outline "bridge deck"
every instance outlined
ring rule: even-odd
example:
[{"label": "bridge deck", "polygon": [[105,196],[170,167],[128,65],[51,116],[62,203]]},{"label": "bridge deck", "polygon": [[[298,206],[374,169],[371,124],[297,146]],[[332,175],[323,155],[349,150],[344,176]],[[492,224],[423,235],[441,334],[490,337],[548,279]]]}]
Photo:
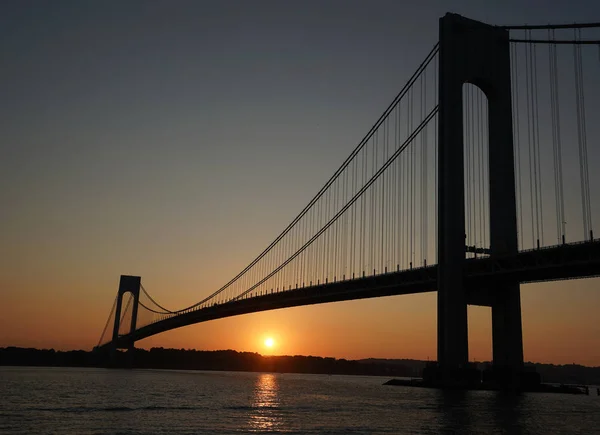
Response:
[{"label": "bridge deck", "polygon": [[[311,286],[229,302],[185,313],[142,327],[131,333],[120,337],[117,346],[125,349],[128,344],[168,330],[206,321],[255,312],[284,308],[331,302],[436,291],[437,283],[437,265]],[[512,282],[528,283],[600,276],[600,240],[586,243],[568,244],[535,250],[521,251],[517,255],[497,258],[486,257],[466,260],[465,275],[465,284],[470,293],[486,292],[493,275],[493,283]],[[100,347],[108,347],[114,343],[110,342]]]}]

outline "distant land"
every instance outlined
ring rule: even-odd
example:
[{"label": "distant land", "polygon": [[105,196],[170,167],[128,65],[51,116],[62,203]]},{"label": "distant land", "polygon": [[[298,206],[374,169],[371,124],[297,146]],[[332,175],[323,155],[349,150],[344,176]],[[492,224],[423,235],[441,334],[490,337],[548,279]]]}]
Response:
[{"label": "distant land", "polygon": [[[239,352],[232,350],[208,351],[177,349],[153,348],[149,350],[135,348],[134,361],[134,368],[153,369],[204,370],[264,372],[328,374],[360,375],[408,377],[420,377],[427,361],[407,359],[377,359],[373,358],[357,360],[336,359],[329,357],[305,356],[264,356],[257,353]],[[83,350],[65,351],[56,351],[52,349],[41,349],[10,347],[0,348],[0,366],[94,367],[107,367],[106,354]],[[574,364],[560,365],[533,363],[527,362],[526,366],[535,368],[542,378],[542,382],[555,383],[593,385],[600,385],[600,367],[588,367]],[[488,362],[477,362],[478,368],[483,368]],[[125,361],[125,354],[120,352],[118,360]]]}]

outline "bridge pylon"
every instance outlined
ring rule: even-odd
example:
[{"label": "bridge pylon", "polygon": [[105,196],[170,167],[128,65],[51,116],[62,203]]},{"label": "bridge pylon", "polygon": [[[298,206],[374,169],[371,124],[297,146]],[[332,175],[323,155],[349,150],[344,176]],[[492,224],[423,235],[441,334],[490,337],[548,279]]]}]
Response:
[{"label": "bridge pylon", "polygon": [[[438,192],[439,204],[438,227],[438,373],[436,377],[449,383],[477,381],[472,379],[473,370],[469,368],[467,304],[486,305],[492,307],[493,353],[494,366],[504,373],[511,373],[510,378],[518,381],[523,370],[523,352],[519,282],[490,282],[486,289],[467,289],[464,277],[466,255],[464,151],[463,124],[463,85],[467,83],[477,86],[486,96],[488,101],[489,187],[489,213],[490,257],[518,254],[518,245],[512,122],[510,46],[509,31],[449,13],[440,19],[439,76],[439,129]],[[487,295],[476,300],[470,297],[471,290],[473,294],[482,292]]]},{"label": "bridge pylon", "polygon": [[123,296],[127,293],[131,293],[133,297],[132,313],[129,333],[133,333],[136,329],[137,315],[138,311],[140,287],[141,287],[141,276],[120,275],[119,285],[112,337],[111,360],[114,364],[117,349],[127,349],[128,353],[128,359],[132,364],[134,349],[134,340],[123,343],[119,338],[119,334]]}]

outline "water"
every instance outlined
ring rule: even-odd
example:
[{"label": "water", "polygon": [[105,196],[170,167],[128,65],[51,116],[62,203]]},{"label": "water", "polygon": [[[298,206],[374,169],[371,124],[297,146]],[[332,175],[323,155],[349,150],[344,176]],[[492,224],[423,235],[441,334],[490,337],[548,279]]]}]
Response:
[{"label": "water", "polygon": [[380,385],[388,378],[367,377],[256,373],[88,369],[76,368],[24,368],[0,367],[0,433],[5,434],[224,434],[247,433],[326,434],[433,434],[443,433],[478,434],[581,434],[600,433],[600,397],[533,393],[514,397],[494,392],[443,392],[435,390]]}]

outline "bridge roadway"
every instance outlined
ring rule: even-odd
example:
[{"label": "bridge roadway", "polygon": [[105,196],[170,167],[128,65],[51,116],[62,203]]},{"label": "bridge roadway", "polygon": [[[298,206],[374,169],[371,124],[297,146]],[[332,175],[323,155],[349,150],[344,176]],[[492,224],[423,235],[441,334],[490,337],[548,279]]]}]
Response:
[{"label": "bridge roadway", "polygon": [[[315,304],[386,296],[412,294],[436,291],[437,281],[437,265],[430,266],[305,287],[228,302],[197,310],[187,312],[141,327],[134,332],[119,337],[117,348],[127,348],[130,343],[173,329],[193,324],[221,318],[262,311]],[[600,240],[580,243],[560,245],[533,250],[521,251],[517,255],[497,258],[486,257],[465,260],[465,283],[468,293],[469,304],[488,305],[486,298],[493,285],[508,282],[530,283],[600,276]],[[114,343],[108,342],[100,348],[109,348]]]}]

